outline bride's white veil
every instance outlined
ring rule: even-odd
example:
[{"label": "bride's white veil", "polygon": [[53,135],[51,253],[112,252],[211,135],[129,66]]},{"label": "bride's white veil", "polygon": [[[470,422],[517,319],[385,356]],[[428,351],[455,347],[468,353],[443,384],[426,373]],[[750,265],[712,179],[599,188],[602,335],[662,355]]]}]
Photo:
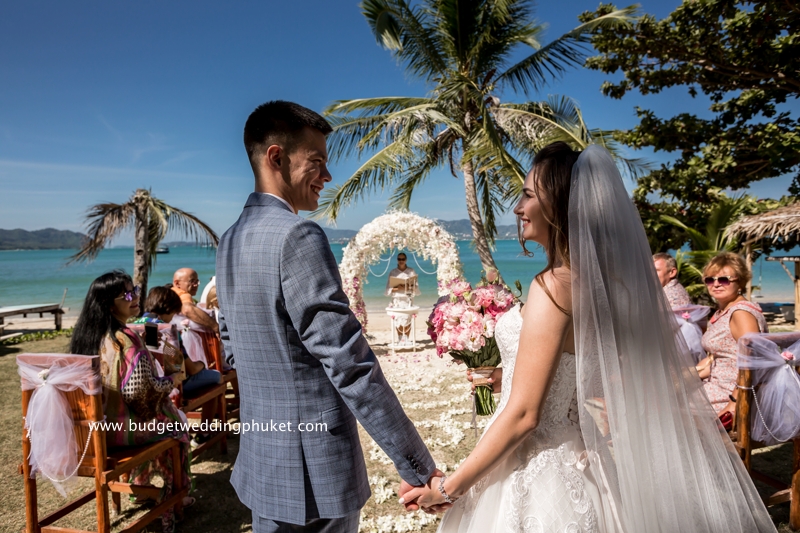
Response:
[{"label": "bride's white veil", "polygon": [[592,145],[579,156],[572,173],[568,221],[576,352],[578,359],[578,396],[581,409],[581,428],[594,475],[603,487],[606,519],[617,521],[626,533],[659,532],[764,532],[776,530],[742,463],[707,400],[686,345],[676,333],[678,327],[656,276],[648,243],[638,212],[623,186],[622,178],[607,150]]}]

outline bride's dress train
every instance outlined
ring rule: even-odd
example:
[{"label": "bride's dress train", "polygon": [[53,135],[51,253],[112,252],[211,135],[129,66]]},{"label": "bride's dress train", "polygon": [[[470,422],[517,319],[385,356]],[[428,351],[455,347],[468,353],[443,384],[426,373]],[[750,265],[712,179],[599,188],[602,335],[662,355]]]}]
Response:
[{"label": "bride's dress train", "polygon": [[[514,452],[474,486],[444,515],[439,531],[446,533],[530,532],[535,533],[583,533],[606,532],[598,488],[590,472],[577,416],[576,385],[576,360],[574,354],[564,353],[545,403],[539,426]],[[497,410],[488,423],[487,430],[506,405],[510,394],[522,322],[519,305],[505,314],[497,323],[495,335],[502,358],[503,372],[501,395]]]}]

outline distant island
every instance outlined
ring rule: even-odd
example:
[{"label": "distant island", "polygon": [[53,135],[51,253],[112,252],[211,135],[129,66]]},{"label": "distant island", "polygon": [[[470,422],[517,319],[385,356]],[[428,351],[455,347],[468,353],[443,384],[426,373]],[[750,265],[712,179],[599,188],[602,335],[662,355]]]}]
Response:
[{"label": "distant island", "polygon": [[79,249],[86,238],[85,234],[66,230],[59,230],[52,228],[47,228],[42,230],[30,231],[21,229],[5,230],[0,228],[0,250],[20,250],[75,249]]},{"label": "distant island", "polygon": [[[49,228],[41,230],[28,231],[20,229],[8,230],[0,229],[0,250],[33,250],[56,249],[79,249],[86,238],[84,234],[71,231]],[[446,221],[442,220],[437,221],[443,228],[453,235],[456,240],[472,240],[472,229],[468,219]],[[322,227],[331,243],[345,244],[357,234],[356,230],[330,228]],[[517,239],[517,229],[515,225],[498,226],[498,240]],[[192,241],[174,241],[161,243],[167,247],[198,246]]]}]

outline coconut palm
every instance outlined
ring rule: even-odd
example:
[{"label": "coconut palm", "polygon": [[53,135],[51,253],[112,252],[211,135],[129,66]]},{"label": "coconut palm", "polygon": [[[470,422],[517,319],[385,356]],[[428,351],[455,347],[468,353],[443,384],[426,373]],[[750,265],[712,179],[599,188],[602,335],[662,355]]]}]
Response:
[{"label": "coconut palm", "polygon": [[[376,38],[414,76],[422,79],[432,88],[426,97],[387,97],[337,101],[325,111],[334,129],[328,140],[331,159],[371,153],[356,172],[339,186],[326,189],[314,217],[335,222],[342,209],[374,191],[393,188],[389,208],[408,209],[414,190],[427,179],[434,169],[448,166],[454,177],[463,176],[467,208],[476,248],[484,268],[496,268],[490,249],[496,234],[496,218],[521,191],[525,173],[521,160],[551,142],[562,140],[579,149],[596,142],[614,149],[609,131],[588,129],[575,102],[565,97],[550,97],[546,102],[503,103],[498,96],[505,88],[526,93],[538,90],[569,67],[582,65],[590,33],[600,28],[630,24],[635,10],[629,6],[581,25],[543,47],[538,40],[545,27],[534,22],[529,2],[521,0],[424,0],[419,4],[401,0],[363,0],[360,6]],[[522,48],[532,52],[518,62],[510,61]],[[637,161],[628,161],[632,170],[638,170]]]},{"label": "coconut palm", "polygon": [[205,223],[195,216],[170,205],[151,195],[151,190],[137,189],[127,202],[122,204],[108,203],[97,204],[89,208],[86,218],[88,229],[88,239],[79,251],[70,258],[70,262],[93,260],[102,249],[116,236],[125,229],[133,227],[135,236],[134,253],[133,283],[141,287],[142,294],[146,294],[148,277],[156,262],[156,249],[170,229],[176,230],[199,244],[218,246],[219,239],[215,232]]}]

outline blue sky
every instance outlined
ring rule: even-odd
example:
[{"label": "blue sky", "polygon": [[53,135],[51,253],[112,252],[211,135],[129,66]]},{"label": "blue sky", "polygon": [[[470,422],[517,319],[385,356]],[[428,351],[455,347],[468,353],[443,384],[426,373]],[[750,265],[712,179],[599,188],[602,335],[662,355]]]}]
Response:
[{"label": "blue sky", "polygon": [[[81,231],[86,208],[98,202],[124,202],[137,187],[151,188],[155,196],[199,216],[220,233],[235,221],[252,187],[252,175],[240,140],[244,122],[251,109],[269,99],[289,99],[319,111],[334,100],[376,96],[425,94],[427,87],[406,75],[386,51],[377,45],[354,0],[239,1],[115,2],[88,0],[80,2],[30,1],[4,3],[0,29],[0,228],[38,229],[48,227]],[[625,128],[635,126],[634,106],[642,105],[665,117],[681,110],[703,114],[708,105],[679,89],[646,98],[633,94],[620,101],[603,97],[599,90],[604,74],[576,69],[531,98],[543,98],[550,94],[565,94],[577,100],[590,127]],[[410,208],[422,215],[445,219],[466,218],[462,182],[442,171],[417,192]],[[597,7],[598,1],[571,0],[567,2],[541,2],[536,10],[538,20],[549,24],[545,42],[576,26],[578,13]],[[384,211],[388,194],[373,196],[344,213],[337,227],[356,229]],[[791,178],[784,177],[758,184],[752,191],[760,196],[784,195]],[[662,18],[680,3],[676,0],[643,0],[642,10]],[[342,182],[359,164],[355,159],[332,165],[334,184]],[[668,161],[669,155],[644,153],[654,161]],[[523,101],[524,95],[503,94],[502,99]],[[127,235],[116,244],[127,244]]]}]

